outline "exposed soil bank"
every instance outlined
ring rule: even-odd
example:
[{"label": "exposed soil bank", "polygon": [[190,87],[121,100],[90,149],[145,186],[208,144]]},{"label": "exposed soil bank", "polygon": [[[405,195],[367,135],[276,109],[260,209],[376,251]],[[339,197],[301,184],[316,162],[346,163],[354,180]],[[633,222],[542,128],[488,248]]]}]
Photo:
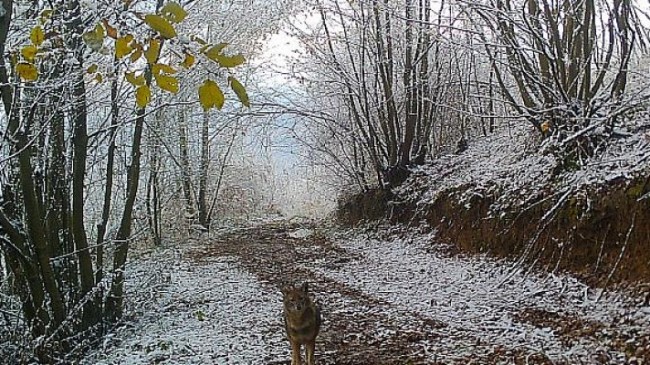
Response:
[{"label": "exposed soil bank", "polygon": [[[419,226],[425,225],[436,231],[437,240],[455,245],[463,250],[471,252],[487,252],[500,257],[508,257],[542,265],[545,269],[570,271],[592,284],[604,286],[626,282],[650,282],[650,177],[646,175],[627,178],[617,178],[606,183],[573,189],[559,189],[549,186],[535,195],[511,197],[522,201],[517,208],[499,206],[497,202],[507,200],[498,186],[476,186],[469,184],[439,191],[423,203],[422,195],[427,188],[420,186],[420,193],[403,196],[389,192],[373,191],[355,196],[353,200],[339,209],[338,220],[348,225],[379,218],[388,218],[395,223]],[[418,179],[417,173],[409,179],[412,183]]]}]

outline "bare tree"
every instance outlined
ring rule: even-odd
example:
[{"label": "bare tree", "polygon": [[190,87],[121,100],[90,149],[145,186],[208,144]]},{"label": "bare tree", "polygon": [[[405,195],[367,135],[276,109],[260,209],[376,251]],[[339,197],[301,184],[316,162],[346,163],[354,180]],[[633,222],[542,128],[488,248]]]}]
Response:
[{"label": "bare tree", "polygon": [[[0,89],[4,114],[0,148],[3,174],[0,198],[0,248],[14,279],[14,287],[21,300],[26,332],[30,334],[35,356],[43,364],[71,360],[81,349],[82,340],[101,334],[105,327],[122,319],[125,298],[124,284],[126,263],[133,234],[134,211],[138,201],[143,139],[147,116],[146,103],[136,108],[134,117],[120,115],[120,106],[126,100],[133,102],[132,95],[120,95],[117,75],[122,75],[123,69],[116,52],[111,65],[104,65],[112,76],[106,123],[99,118],[104,100],[91,100],[89,86],[103,88],[100,66],[91,62],[98,59],[89,48],[103,49],[106,37],[118,39],[118,31],[109,24],[109,17],[115,24],[130,3],[119,1],[122,10],[106,3],[91,12],[85,11],[78,0],[59,0],[51,2],[18,2],[4,0],[0,12]],[[130,149],[127,172],[117,171],[116,154],[126,151],[116,143],[119,134]],[[145,39],[159,36],[138,22],[131,30]],[[152,86],[153,51],[149,53],[144,85]],[[116,242],[111,261],[107,266],[105,246]],[[154,207],[153,219],[157,217],[158,195],[155,189],[151,200]],[[125,186],[123,204],[116,196],[122,182]],[[116,232],[110,232],[109,227],[115,220],[119,221]],[[158,162],[152,159],[150,171],[157,172]],[[104,163],[95,164],[98,155],[107,157]],[[8,40],[13,42],[11,52],[5,52]],[[91,238],[97,238],[94,247],[89,244]],[[104,274],[111,263],[110,276]]]},{"label": "bare tree", "polygon": [[[606,139],[613,135],[613,127],[621,116],[645,101],[645,96],[626,94],[630,61],[637,47],[644,46],[644,33],[634,2],[630,0],[602,1],[495,0],[480,2],[463,2],[470,18],[475,20],[475,32],[482,41],[501,92],[513,108],[545,136],[552,136],[562,141],[566,153],[578,159],[592,155]],[[503,62],[498,55],[504,51],[507,57]]]},{"label": "bare tree", "polygon": [[[311,123],[322,135],[308,141],[302,136],[298,137],[321,154],[332,166],[339,166],[362,190],[374,185],[389,187],[400,185],[408,175],[410,167],[421,163],[443,144],[448,145],[450,136],[462,136],[468,113],[480,114],[468,107],[469,101],[487,82],[488,74],[477,75],[477,59],[467,55],[467,46],[454,39],[455,35],[451,30],[458,12],[449,12],[449,16],[443,16],[443,11],[452,8],[445,2],[439,2],[437,10],[431,1],[423,0],[343,2],[335,0],[314,1],[313,6],[320,22],[314,26],[297,24],[294,29],[296,37],[300,38],[309,58],[309,63],[295,62],[294,76],[313,98],[311,103],[298,102],[286,103],[283,110]],[[487,109],[488,99],[474,99],[476,109]],[[470,59],[469,68],[458,66],[464,56]],[[334,142],[329,145],[321,145],[318,139]]]}]

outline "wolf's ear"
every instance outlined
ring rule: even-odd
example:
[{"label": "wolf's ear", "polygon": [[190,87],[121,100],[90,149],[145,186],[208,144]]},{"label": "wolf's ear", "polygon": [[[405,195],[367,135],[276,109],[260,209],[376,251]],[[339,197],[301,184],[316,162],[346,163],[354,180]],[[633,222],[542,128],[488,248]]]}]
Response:
[{"label": "wolf's ear", "polygon": [[301,287],[301,290],[306,293],[308,292],[308,282],[304,282]]}]

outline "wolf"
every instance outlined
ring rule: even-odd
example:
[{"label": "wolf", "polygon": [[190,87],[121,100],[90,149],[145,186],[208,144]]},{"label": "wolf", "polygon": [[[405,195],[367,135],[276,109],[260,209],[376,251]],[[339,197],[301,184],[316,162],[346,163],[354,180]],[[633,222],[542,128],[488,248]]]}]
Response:
[{"label": "wolf", "polygon": [[320,308],[312,299],[309,294],[307,281],[299,287],[289,286],[281,289],[283,296],[283,316],[288,339],[291,345],[292,351],[292,356],[291,365],[301,365],[301,345],[305,345],[306,359],[308,365],[315,365],[315,358],[314,354],[316,338],[320,330],[321,320],[321,312]]}]

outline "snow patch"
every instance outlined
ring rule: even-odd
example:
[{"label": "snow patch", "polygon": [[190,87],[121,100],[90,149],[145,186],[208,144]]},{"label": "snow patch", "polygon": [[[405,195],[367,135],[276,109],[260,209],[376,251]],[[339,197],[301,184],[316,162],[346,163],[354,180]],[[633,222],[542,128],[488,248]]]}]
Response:
[{"label": "snow patch", "polygon": [[[568,359],[570,363],[590,363],[600,344],[594,339],[584,338],[568,343],[552,327],[540,327],[517,320],[517,315],[526,309],[536,309],[609,324],[619,315],[626,312],[625,305],[631,300],[621,293],[613,292],[597,300],[599,293],[571,277],[551,274],[532,274],[515,263],[482,256],[450,256],[432,245],[432,236],[408,236],[404,239],[370,239],[366,237],[341,240],[338,244],[352,255],[360,257],[336,268],[320,267],[314,270],[319,274],[344,283],[367,294],[388,302],[396,312],[411,312],[446,324],[441,341],[426,349],[432,355],[431,360],[451,360],[487,352],[490,348],[476,346],[476,342],[543,353],[553,359]],[[634,316],[632,331],[640,331],[650,324],[650,318],[640,314]],[[625,354],[614,352],[613,356],[625,358]]]},{"label": "snow patch", "polygon": [[[199,264],[178,260],[167,279],[168,283],[154,293],[153,310],[146,311],[137,319],[108,336],[97,353],[84,360],[81,364],[149,364],[154,363],[177,364],[261,364],[280,357],[288,358],[288,346],[281,330],[281,295],[262,286],[254,276],[243,270],[234,258],[222,257]],[[147,300],[136,292],[134,300]]]}]

